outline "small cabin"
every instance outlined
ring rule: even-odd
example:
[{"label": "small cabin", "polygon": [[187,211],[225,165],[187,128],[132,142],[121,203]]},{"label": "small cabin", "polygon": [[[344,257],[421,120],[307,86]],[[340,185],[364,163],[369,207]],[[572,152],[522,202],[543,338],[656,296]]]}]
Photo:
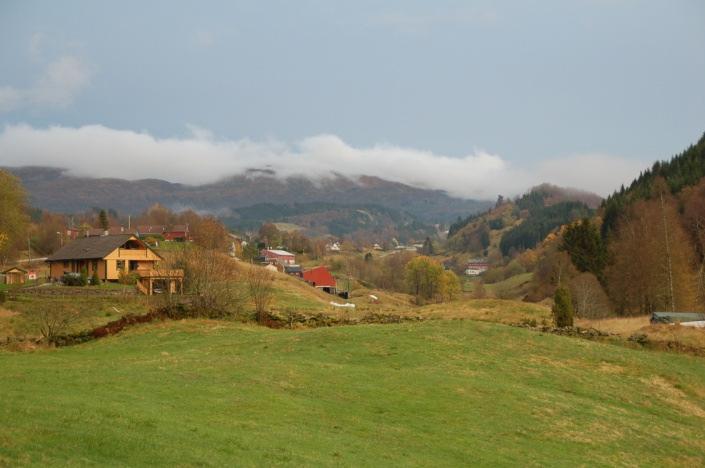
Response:
[{"label": "small cabin", "polygon": [[4,280],[5,284],[10,285],[20,285],[25,283],[27,279],[27,271],[22,269],[18,267],[13,267],[2,272],[4,276]]}]

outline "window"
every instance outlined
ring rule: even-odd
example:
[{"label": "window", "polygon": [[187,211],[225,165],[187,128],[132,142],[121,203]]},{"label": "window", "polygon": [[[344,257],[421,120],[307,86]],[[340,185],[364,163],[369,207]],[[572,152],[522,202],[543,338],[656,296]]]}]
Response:
[{"label": "window", "polygon": [[117,270],[122,271],[124,271],[125,267],[125,261],[123,260],[117,260]]}]

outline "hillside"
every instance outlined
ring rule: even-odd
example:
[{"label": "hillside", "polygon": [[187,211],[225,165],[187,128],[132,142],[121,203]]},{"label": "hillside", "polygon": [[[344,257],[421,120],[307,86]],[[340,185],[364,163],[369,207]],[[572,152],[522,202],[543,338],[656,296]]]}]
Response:
[{"label": "hillside", "polygon": [[328,203],[294,203],[292,204],[257,204],[252,206],[234,209],[230,215],[222,217],[223,222],[231,228],[237,230],[257,230],[263,223],[271,222],[288,223],[303,228],[305,234],[311,236],[332,235],[340,238],[345,235],[354,236],[368,236],[374,239],[375,235],[383,233],[386,239],[394,237],[404,242],[410,239],[420,239],[435,235],[435,229],[431,226],[422,223],[406,212],[377,205],[339,205]]},{"label": "hillside", "polygon": [[212,184],[193,186],[152,179],[132,181],[120,179],[97,179],[73,177],[56,168],[24,167],[20,168],[6,168],[20,178],[30,197],[31,204],[35,207],[58,212],[76,212],[96,207],[111,208],[126,214],[137,214],[156,202],[175,209],[188,207],[212,212],[222,216],[232,216],[237,209],[262,204],[284,205],[318,203],[352,206],[374,205],[410,214],[425,223],[446,223],[460,216],[486,209],[490,205],[487,201],[467,200],[452,197],[441,191],[420,189],[374,177],[362,177],[356,181],[343,176],[317,181],[300,178],[279,179],[260,171],[253,171],[246,175],[234,176]]},{"label": "hillside", "polygon": [[705,463],[705,365],[702,359],[663,353],[646,352],[534,332],[496,324],[467,321],[434,321],[414,324],[374,325],[298,330],[273,330],[225,322],[188,320],[143,326],[110,338],[74,347],[17,354],[0,352],[0,395],[0,465],[228,465],[233,464],[375,466],[393,464],[422,466],[488,465],[559,465],[698,466]]},{"label": "hillside", "polygon": [[617,222],[624,213],[629,205],[637,201],[651,198],[654,183],[658,179],[663,179],[672,194],[678,194],[687,188],[697,185],[705,176],[705,132],[697,143],[689,146],[686,150],[674,156],[669,160],[655,162],[652,167],[647,169],[634,179],[628,187],[623,186],[607,198],[602,205],[604,223],[602,227],[603,234],[605,235],[615,228]]},{"label": "hillside", "polygon": [[452,252],[466,252],[485,256],[498,249],[501,256],[506,256],[512,251],[519,251],[535,247],[551,232],[559,227],[576,219],[590,215],[593,207],[597,207],[601,198],[588,192],[554,186],[549,184],[542,184],[532,189],[518,199],[499,202],[496,206],[483,213],[471,215],[452,224],[449,231],[448,245]]}]

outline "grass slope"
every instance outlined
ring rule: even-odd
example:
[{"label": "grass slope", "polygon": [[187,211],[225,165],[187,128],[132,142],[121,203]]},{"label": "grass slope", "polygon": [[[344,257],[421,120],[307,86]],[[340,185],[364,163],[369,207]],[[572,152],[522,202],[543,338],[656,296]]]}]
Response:
[{"label": "grass slope", "polygon": [[0,353],[0,465],[32,464],[37,465],[270,465],[274,464],[372,466],[396,464],[433,466],[464,465],[701,465],[705,463],[705,361],[692,357],[632,350],[483,322],[441,320],[414,324],[278,331],[215,321],[190,321],[144,326],[124,334],[72,348],[16,354]]}]

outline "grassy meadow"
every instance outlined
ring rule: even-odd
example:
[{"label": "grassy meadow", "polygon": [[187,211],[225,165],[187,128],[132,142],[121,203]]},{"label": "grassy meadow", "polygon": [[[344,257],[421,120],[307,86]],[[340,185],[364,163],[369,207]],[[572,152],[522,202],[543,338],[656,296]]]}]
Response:
[{"label": "grassy meadow", "polygon": [[144,325],[105,339],[73,347],[27,353],[0,352],[0,465],[332,465],[355,466],[406,465],[418,466],[499,465],[550,465],[695,466],[705,464],[705,360],[689,356],[637,350],[534,332],[493,323],[464,320],[435,320],[414,324],[358,326],[294,330],[274,330],[227,322],[191,320]]}]

